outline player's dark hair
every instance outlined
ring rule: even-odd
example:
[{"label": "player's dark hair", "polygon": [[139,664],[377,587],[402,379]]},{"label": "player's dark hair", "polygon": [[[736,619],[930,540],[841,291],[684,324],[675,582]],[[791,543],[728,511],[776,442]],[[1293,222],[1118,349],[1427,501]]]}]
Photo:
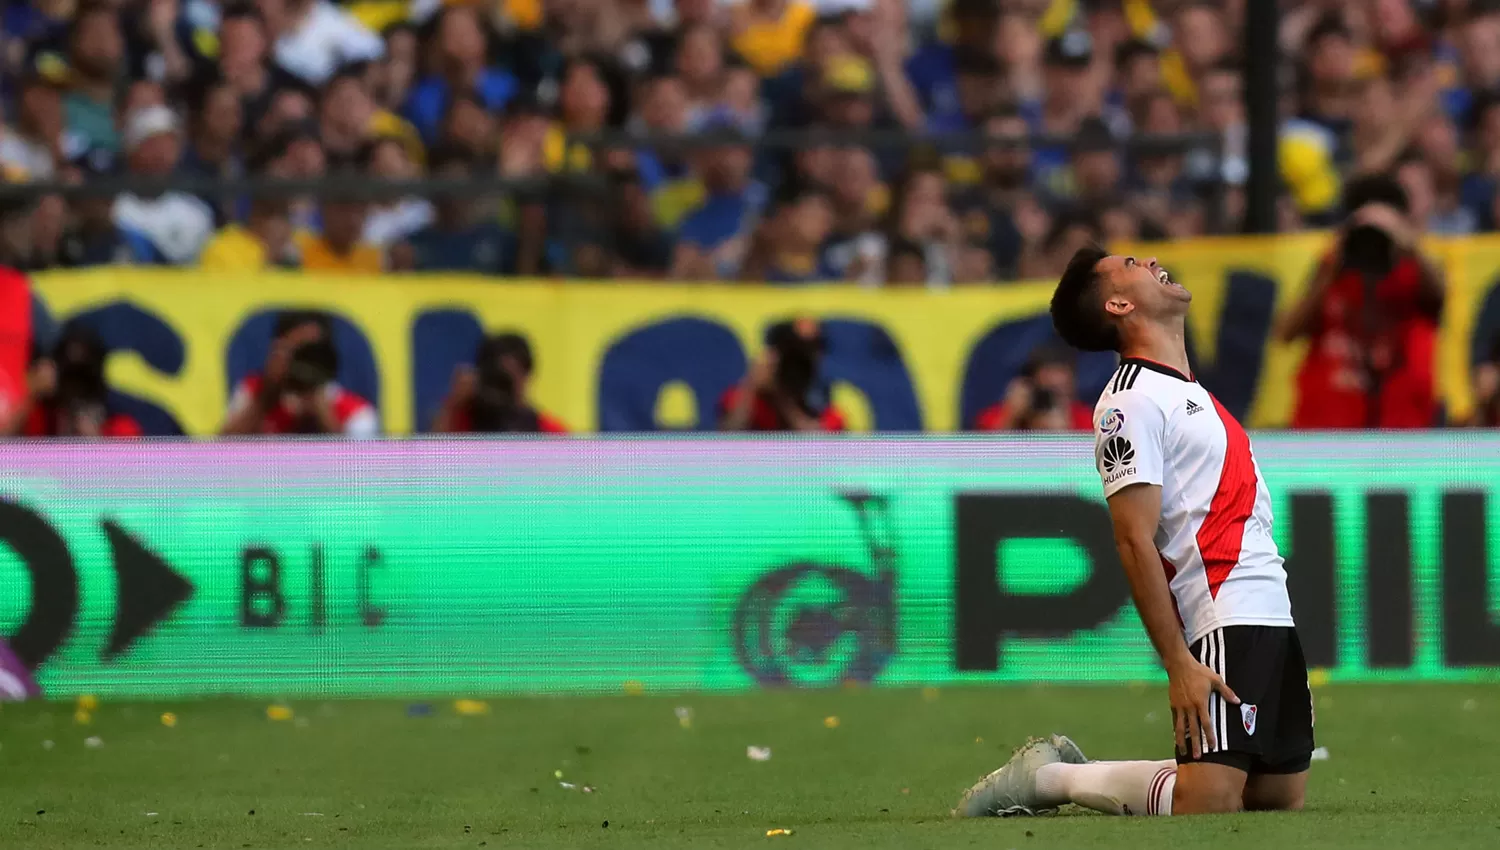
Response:
[{"label": "player's dark hair", "polygon": [[1105,311],[1101,280],[1096,265],[1109,254],[1099,245],[1090,245],[1078,250],[1070,260],[1053,295],[1050,310],[1055,330],[1065,342],[1083,351],[1118,351],[1121,344],[1119,330]]}]

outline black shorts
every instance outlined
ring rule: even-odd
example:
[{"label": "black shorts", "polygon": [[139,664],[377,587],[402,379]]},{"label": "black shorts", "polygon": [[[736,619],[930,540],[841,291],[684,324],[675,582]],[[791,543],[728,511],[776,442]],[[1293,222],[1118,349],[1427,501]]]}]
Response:
[{"label": "black shorts", "polygon": [[1307,770],[1314,745],[1313,731],[1314,713],[1305,659],[1295,627],[1253,626],[1227,626],[1211,632],[1190,647],[1194,657],[1221,675],[1242,703],[1237,706],[1228,703],[1216,693],[1210,699],[1210,715],[1215,723],[1216,745],[1212,752],[1205,747],[1201,758],[1178,754],[1178,763],[1209,762],[1239,768],[1251,774],[1292,774]]}]

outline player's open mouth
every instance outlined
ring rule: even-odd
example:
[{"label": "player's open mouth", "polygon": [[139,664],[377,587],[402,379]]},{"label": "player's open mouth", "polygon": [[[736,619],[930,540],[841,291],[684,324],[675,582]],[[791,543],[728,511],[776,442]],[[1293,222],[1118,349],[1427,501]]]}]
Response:
[{"label": "player's open mouth", "polygon": [[1165,269],[1159,269],[1157,273],[1157,278],[1161,284],[1169,286],[1181,286],[1171,279],[1169,272]]}]

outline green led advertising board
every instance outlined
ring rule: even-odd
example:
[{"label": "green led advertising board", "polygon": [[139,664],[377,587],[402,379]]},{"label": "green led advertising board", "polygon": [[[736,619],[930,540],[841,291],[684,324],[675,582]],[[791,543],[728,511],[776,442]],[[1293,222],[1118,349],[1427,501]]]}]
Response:
[{"label": "green led advertising board", "polygon": [[[1134,680],[1156,676],[1155,659],[1128,602],[1087,437],[1050,438],[634,439],[62,443],[6,445],[0,492],[0,631],[49,695],[331,694],[342,695],[615,691],[631,680],[651,689],[743,689],[759,685],[826,686],[853,679],[883,685]],[[1277,539],[1287,557],[1295,611],[1311,662],[1349,680],[1486,678],[1500,673],[1500,491],[1500,437],[1475,431],[1396,436],[1255,435],[1253,445],[1275,501]]]}]

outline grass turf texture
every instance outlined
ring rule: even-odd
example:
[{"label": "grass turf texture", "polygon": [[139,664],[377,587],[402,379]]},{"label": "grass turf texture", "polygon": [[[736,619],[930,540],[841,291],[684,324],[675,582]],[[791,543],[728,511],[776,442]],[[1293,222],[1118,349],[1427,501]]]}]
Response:
[{"label": "grass turf texture", "polygon": [[[947,813],[967,784],[1004,761],[1026,735],[1056,731],[1071,734],[1093,758],[1161,757],[1168,734],[1163,689],[1086,687],[757,693],[734,696],[655,696],[495,700],[482,716],[459,716],[451,703],[435,703],[430,717],[408,717],[406,702],[294,702],[297,721],[268,721],[264,702],[101,703],[86,727],[76,724],[72,703],[9,705],[0,710],[0,847],[279,848],[322,847],[654,848],[762,847],[849,848],[1277,848],[1500,848],[1500,685],[1321,687],[1317,693],[1319,743],[1331,750],[1330,761],[1313,763],[1308,812],[1201,818],[1108,818],[1070,808],[1054,818],[953,821]],[[766,763],[746,758],[748,744],[772,748]],[[692,706],[692,726],[684,730],[673,712],[677,706]],[[171,729],[158,718],[169,710],[179,718]],[[766,837],[774,827],[794,830],[790,837]],[[560,788],[557,771],[577,790]]]}]

